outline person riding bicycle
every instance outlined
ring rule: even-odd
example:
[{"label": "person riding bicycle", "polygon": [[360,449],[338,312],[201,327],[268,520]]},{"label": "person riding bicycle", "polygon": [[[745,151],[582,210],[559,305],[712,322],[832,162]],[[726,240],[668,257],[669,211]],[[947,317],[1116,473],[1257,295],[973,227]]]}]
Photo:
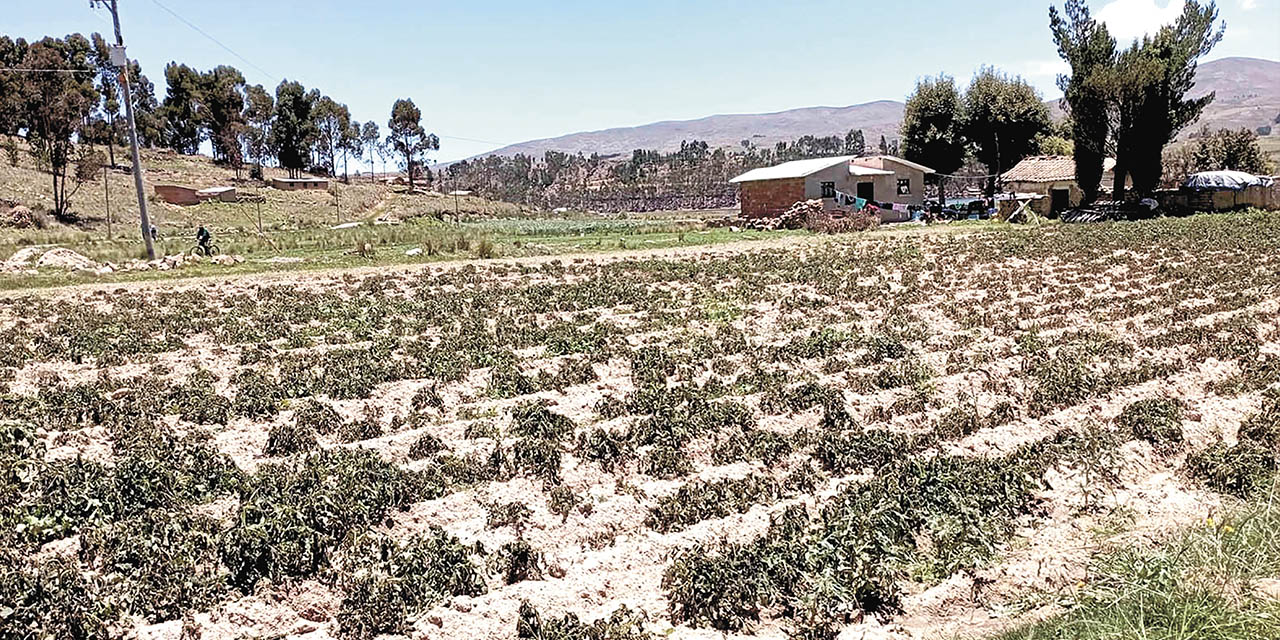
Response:
[{"label": "person riding bicycle", "polygon": [[202,225],[197,229],[196,237],[198,245],[201,249],[207,252],[212,242],[212,234]]}]

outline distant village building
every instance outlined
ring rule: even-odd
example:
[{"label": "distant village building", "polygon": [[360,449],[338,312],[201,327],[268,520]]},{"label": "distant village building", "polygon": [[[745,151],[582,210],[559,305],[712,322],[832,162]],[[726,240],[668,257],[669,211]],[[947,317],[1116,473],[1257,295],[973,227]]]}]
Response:
[{"label": "distant village building", "polygon": [[[909,206],[924,205],[924,177],[935,172],[928,167],[892,156],[883,155],[866,157],[844,156],[795,161],[753,170],[732,179],[729,183],[739,185],[742,217],[756,218],[780,215],[797,202],[807,200],[822,200],[827,210],[838,207],[837,195],[841,193],[874,203]],[[886,222],[908,220],[909,212],[882,208],[881,217]]]},{"label": "distant village building", "polygon": [[[1077,181],[1074,160],[1071,156],[1032,156],[1023,160],[1002,176],[1002,191],[1007,193],[1037,196],[1030,208],[1040,215],[1052,215],[1080,205],[1084,194]],[[1113,192],[1116,161],[1108,157],[1104,162],[1104,170],[1099,192],[1108,193]]]},{"label": "distant village building", "polygon": [[272,178],[271,183],[272,187],[279,190],[291,191],[304,190],[327,190],[329,186],[329,180],[321,178]]},{"label": "distant village building", "polygon": [[211,200],[218,200],[224,202],[236,202],[238,197],[236,188],[227,186],[198,189],[177,185],[156,185],[154,189],[156,196],[167,203],[186,206],[194,205]]}]

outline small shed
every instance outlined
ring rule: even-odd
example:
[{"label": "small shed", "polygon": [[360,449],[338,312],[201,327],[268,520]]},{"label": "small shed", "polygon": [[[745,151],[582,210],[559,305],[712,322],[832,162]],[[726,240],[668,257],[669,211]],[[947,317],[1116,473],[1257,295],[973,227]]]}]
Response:
[{"label": "small shed", "polygon": [[[1012,193],[1031,194],[1047,196],[1032,203],[1032,207],[1038,215],[1050,215],[1078,206],[1085,196],[1077,181],[1074,159],[1070,156],[1033,156],[1024,159],[1001,176],[1004,191]],[[1116,160],[1107,157],[1104,161],[1104,169],[1100,189],[1108,192],[1112,190],[1114,183]]]},{"label": "small shed", "polygon": [[193,188],[176,185],[155,185],[154,190],[156,196],[167,203],[185,206],[198,204],[202,201],[198,195],[198,190]]},{"label": "small shed", "polygon": [[270,181],[272,187],[279,190],[289,191],[312,190],[327,190],[329,186],[329,180],[322,178],[274,178]]},{"label": "small shed", "polygon": [[225,186],[215,187],[200,190],[196,192],[197,197],[202,201],[211,200],[215,200],[232,203],[237,202],[237,191],[235,187]]}]

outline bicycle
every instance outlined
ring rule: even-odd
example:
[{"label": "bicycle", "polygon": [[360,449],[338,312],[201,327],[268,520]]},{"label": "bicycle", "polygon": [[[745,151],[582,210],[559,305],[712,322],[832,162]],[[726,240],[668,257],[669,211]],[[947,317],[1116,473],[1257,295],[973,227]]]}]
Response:
[{"label": "bicycle", "polygon": [[204,245],[197,244],[190,252],[192,256],[199,257],[212,257],[220,254],[220,249],[216,244],[212,244]]}]

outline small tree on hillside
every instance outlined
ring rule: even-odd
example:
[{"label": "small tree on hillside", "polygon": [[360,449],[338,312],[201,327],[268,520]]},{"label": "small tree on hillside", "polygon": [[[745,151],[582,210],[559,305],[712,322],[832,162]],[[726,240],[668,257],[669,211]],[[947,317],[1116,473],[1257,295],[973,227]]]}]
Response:
[{"label": "small tree on hillside", "polygon": [[[918,82],[916,89],[906,102],[901,132],[901,142],[906,159],[932,167],[940,174],[951,174],[962,166],[965,158],[965,143],[962,126],[964,122],[964,104],[953,78],[940,74],[937,78],[927,78]],[[939,203],[945,205],[945,178],[939,174]]]},{"label": "small tree on hillside", "polygon": [[317,92],[307,93],[300,83],[284,80],[276,90],[276,118],[271,130],[271,140],[281,167],[287,170],[290,177],[298,178],[310,158],[314,129],[312,118],[313,107],[318,98]]},{"label": "small tree on hillside", "polygon": [[313,118],[315,125],[317,145],[317,151],[321,159],[321,163],[328,171],[330,175],[336,176],[336,158],[342,151],[343,139],[350,127],[351,122],[350,113],[346,105],[340,104],[325,95],[316,103],[313,113]]},{"label": "small tree on hillside", "polygon": [[370,163],[371,171],[370,170],[371,181],[375,181],[374,174],[375,173],[374,166],[375,156],[379,155],[380,139],[380,133],[378,125],[373,121],[367,121],[362,127],[360,133],[360,140],[367,153],[367,157]]},{"label": "small tree on hillside", "polygon": [[247,86],[244,116],[245,124],[244,139],[247,156],[255,165],[255,170],[250,170],[253,177],[261,179],[263,174],[262,169],[264,163],[272,151],[271,140],[272,123],[275,116],[275,99],[262,85]]},{"label": "small tree on hillside", "polygon": [[160,107],[159,111],[164,121],[166,145],[180,154],[193,155],[199,152],[199,147],[204,138],[203,124],[199,111],[202,86],[202,79],[200,73],[184,64],[170,63],[165,69],[167,88],[166,96]]},{"label": "small tree on hillside", "polygon": [[[93,85],[93,73],[42,72],[26,74],[21,87],[18,117],[38,164],[48,170],[52,177],[54,216],[65,219],[69,213],[71,197],[77,189],[69,187],[69,181],[78,188],[79,182],[67,174],[69,167],[77,158],[76,134],[93,109],[98,97]],[[30,69],[75,71],[87,68],[91,44],[82,36],[73,35],[64,40],[47,38],[31,45],[24,56],[22,67]]]},{"label": "small tree on hillside", "polygon": [[358,161],[362,158],[364,146],[361,136],[361,124],[357,121],[352,121],[342,134],[339,145],[343,154],[344,170],[343,174],[344,178],[344,182],[349,183],[348,161],[349,157],[353,157]]},{"label": "small tree on hillside", "polygon": [[424,165],[426,152],[439,149],[439,138],[433,134],[427,134],[421,123],[421,113],[411,99],[400,99],[394,103],[388,124],[389,132],[386,142],[396,155],[403,158],[403,165],[408,177],[410,189],[415,186],[415,177],[421,172]]}]

